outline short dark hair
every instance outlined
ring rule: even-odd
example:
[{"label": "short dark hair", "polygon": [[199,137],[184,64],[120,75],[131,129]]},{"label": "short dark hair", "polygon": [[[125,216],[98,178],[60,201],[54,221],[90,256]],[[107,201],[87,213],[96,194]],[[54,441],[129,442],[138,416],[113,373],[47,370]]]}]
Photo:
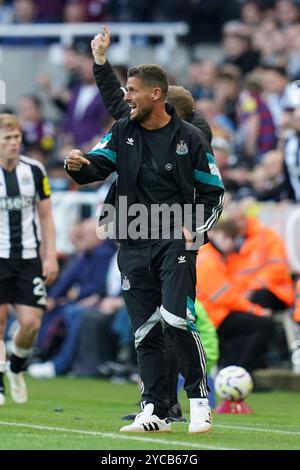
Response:
[{"label": "short dark hair", "polygon": [[40,98],[36,95],[31,94],[27,94],[22,96],[22,99],[26,99],[31,101],[35,106],[36,108],[41,109],[42,107],[42,102]]},{"label": "short dark hair", "polygon": [[158,65],[154,64],[141,64],[143,65],[133,66],[128,69],[127,77],[137,77],[141,79],[146,85],[154,87],[157,86],[160,88],[163,96],[167,96],[168,86],[168,80],[167,75],[164,69]]},{"label": "short dark hair", "polygon": [[287,77],[288,75],[286,68],[284,66],[262,63],[261,66],[262,69],[266,71],[271,71],[275,72],[284,77]]},{"label": "short dark hair", "polygon": [[235,239],[239,234],[240,233],[238,228],[236,224],[232,221],[228,220],[224,220],[222,219],[215,225],[213,229],[216,233],[216,231],[221,231],[230,238]]},{"label": "short dark hair", "polygon": [[184,119],[188,118],[192,114],[193,110],[194,102],[193,98],[190,92],[181,86],[174,85],[170,85],[168,89],[167,98],[167,102],[173,106],[174,106],[179,115]]}]

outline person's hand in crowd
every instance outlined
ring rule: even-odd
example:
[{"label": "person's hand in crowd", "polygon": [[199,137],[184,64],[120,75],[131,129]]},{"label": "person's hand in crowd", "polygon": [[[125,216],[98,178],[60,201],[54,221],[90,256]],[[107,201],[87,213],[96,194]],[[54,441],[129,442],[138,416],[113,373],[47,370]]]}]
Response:
[{"label": "person's hand in crowd", "polygon": [[117,310],[118,310],[124,306],[124,299],[121,297],[106,297],[104,298],[103,298],[98,307],[102,314],[109,315],[113,313]]},{"label": "person's hand in crowd", "polygon": [[92,294],[94,295],[90,295],[90,296],[80,300],[78,303],[83,307],[94,307],[97,303],[99,301],[100,297],[98,294]]},{"label": "person's hand in crowd", "polygon": [[48,297],[47,300],[47,311],[51,311],[52,310],[56,307],[56,303],[55,299],[54,299],[50,297]]}]

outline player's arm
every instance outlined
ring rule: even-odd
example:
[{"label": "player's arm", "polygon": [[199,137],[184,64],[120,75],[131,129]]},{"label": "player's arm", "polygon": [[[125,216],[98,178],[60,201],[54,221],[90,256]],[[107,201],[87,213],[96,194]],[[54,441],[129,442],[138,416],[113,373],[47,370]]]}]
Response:
[{"label": "player's arm", "polygon": [[59,270],[57,259],[55,240],[56,236],[52,213],[51,202],[50,198],[45,198],[37,202],[38,213],[40,222],[42,243],[42,255],[43,275],[45,278],[47,284],[51,284],[56,278],[58,274]]},{"label": "player's arm", "polygon": [[95,80],[105,105],[109,112],[115,120],[128,116],[130,112],[130,109],[128,105],[124,100],[125,89],[121,87],[121,85],[111,65],[105,56],[110,43],[110,32],[107,26],[103,26],[104,32],[95,36],[91,43],[92,52],[95,60],[93,71]]},{"label": "player's arm", "polygon": [[117,150],[116,123],[109,132],[105,135],[102,138],[94,148],[86,154],[83,154],[80,150],[76,149],[72,150],[65,159],[64,167],[68,174],[79,184],[87,184],[92,182],[105,180],[112,172],[116,171],[117,157]]},{"label": "player's arm", "polygon": [[198,235],[204,235],[204,241],[207,241],[207,233],[217,222],[222,212],[224,203],[225,193],[224,185],[211,148],[207,141],[202,139],[202,140],[196,149],[194,156],[194,162],[193,175],[196,195],[195,200],[196,204],[202,204],[204,209],[202,220],[196,220],[196,231]]},{"label": "player's arm", "polygon": [[39,217],[41,232],[41,247],[42,253],[43,275],[45,278],[47,284],[51,284],[56,279],[59,269],[57,261],[55,241],[55,230],[52,213],[50,197],[51,193],[49,182],[44,166],[40,163],[36,163],[32,168],[35,183],[37,211]]}]

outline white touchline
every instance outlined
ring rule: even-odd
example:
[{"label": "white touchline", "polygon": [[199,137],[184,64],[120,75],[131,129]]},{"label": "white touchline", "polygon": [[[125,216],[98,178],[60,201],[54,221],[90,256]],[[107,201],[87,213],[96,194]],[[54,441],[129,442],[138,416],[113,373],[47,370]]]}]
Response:
[{"label": "white touchline", "polygon": [[114,439],[133,440],[137,441],[153,443],[162,444],[166,444],[171,446],[190,447],[197,449],[220,450],[239,450],[232,447],[221,447],[203,443],[203,444],[194,443],[190,442],[178,441],[162,439],[157,439],[149,437],[131,436],[114,433],[109,433],[83,430],[79,429],[71,429],[51,426],[41,425],[35,425],[23,423],[10,422],[0,421],[0,426],[7,426],[28,428],[32,429],[36,429],[59,432],[89,435],[89,436],[104,437],[108,437]]},{"label": "white touchline", "polygon": [[242,430],[254,432],[271,433],[285,435],[283,434],[290,435],[298,436],[300,435],[300,431],[289,431],[277,429],[267,428],[263,428],[255,427],[258,425],[255,423],[253,423],[253,427],[247,426],[230,425],[214,424],[214,428],[234,429],[238,430]]}]

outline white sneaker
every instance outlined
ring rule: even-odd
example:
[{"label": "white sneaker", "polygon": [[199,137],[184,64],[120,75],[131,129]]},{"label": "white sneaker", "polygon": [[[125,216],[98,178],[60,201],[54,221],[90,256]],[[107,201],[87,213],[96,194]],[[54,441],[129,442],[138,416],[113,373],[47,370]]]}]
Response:
[{"label": "white sneaker", "polygon": [[143,411],[137,415],[133,423],[125,426],[120,429],[120,432],[171,432],[171,423],[167,418],[163,419],[158,418],[156,415],[153,415],[154,405],[150,403],[146,405]]},{"label": "white sneaker", "polygon": [[188,430],[189,433],[210,433],[212,430],[212,425],[211,410],[207,399],[190,399],[190,422]]},{"label": "white sneaker", "polygon": [[28,374],[33,377],[36,378],[42,379],[43,378],[54,378],[56,375],[55,367],[53,362],[49,361],[48,362],[31,364],[27,369]]},{"label": "white sneaker", "polygon": [[0,406],[6,405],[5,404],[6,401],[4,393],[0,392]]},{"label": "white sneaker", "polygon": [[28,398],[27,393],[27,389],[22,372],[18,373],[13,373],[10,368],[10,364],[8,364],[7,371],[7,376],[10,388],[11,397],[16,403],[21,404],[26,403]]}]

